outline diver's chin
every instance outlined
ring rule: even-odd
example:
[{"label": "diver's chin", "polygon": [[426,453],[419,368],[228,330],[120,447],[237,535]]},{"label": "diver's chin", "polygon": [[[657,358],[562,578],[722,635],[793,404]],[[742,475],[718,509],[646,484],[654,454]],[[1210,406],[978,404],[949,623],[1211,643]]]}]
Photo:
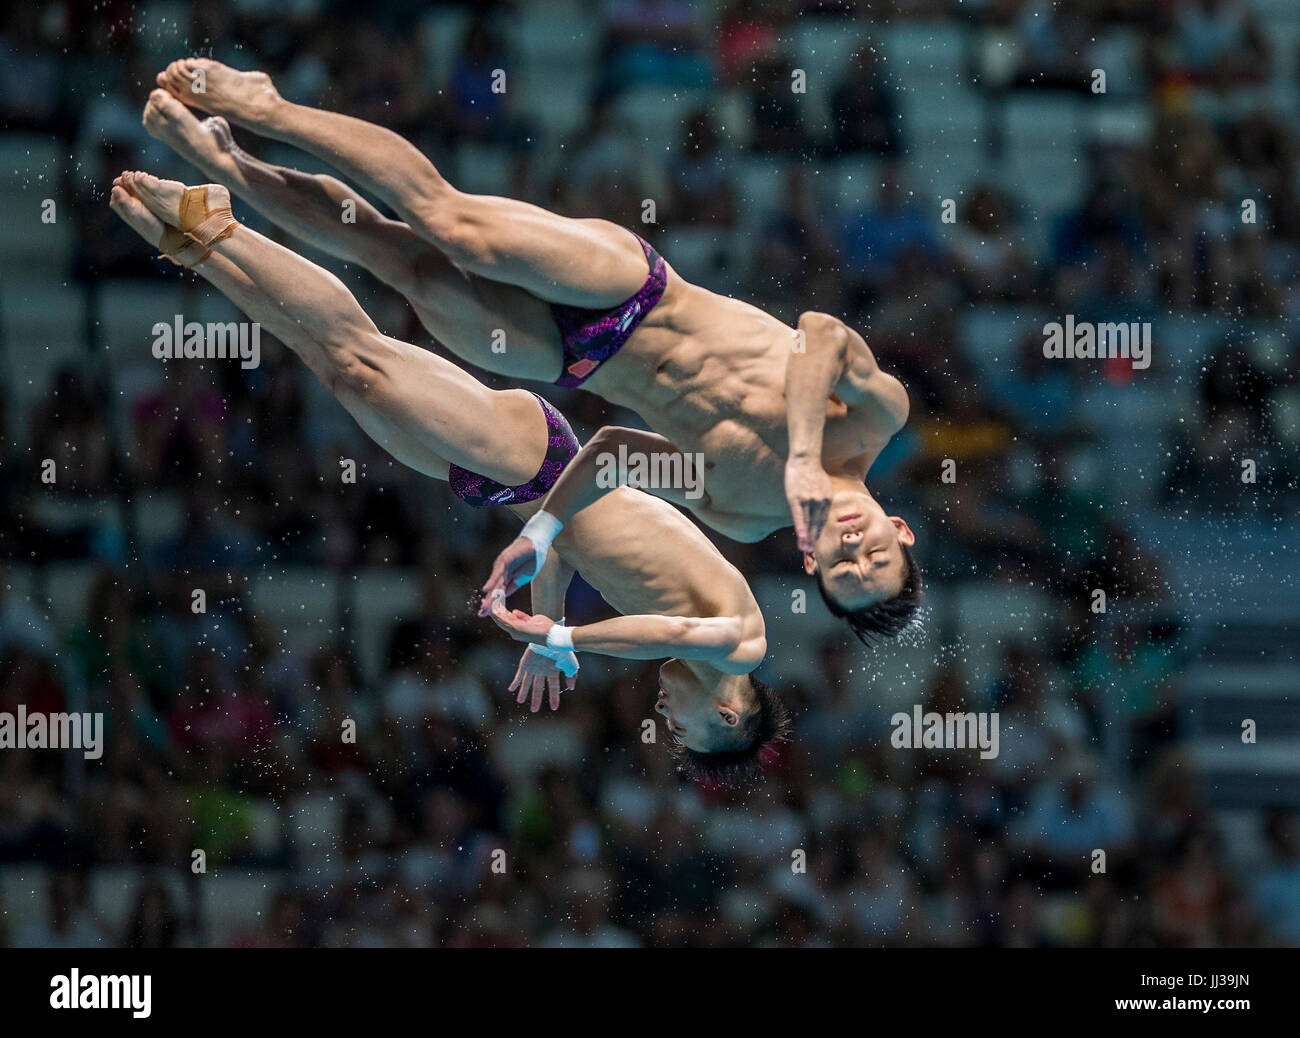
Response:
[{"label": "diver's chin", "polygon": [[861,484],[855,487],[846,487],[833,493],[831,498],[830,517],[833,522],[838,516],[856,513],[868,517],[878,512],[883,513],[883,509]]}]

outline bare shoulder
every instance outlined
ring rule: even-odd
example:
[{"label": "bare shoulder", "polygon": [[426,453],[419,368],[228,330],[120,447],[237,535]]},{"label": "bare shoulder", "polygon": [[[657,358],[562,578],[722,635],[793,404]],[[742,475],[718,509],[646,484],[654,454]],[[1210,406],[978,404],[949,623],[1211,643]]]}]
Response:
[{"label": "bare shoulder", "polygon": [[869,422],[883,427],[888,435],[893,435],[906,424],[911,409],[906,390],[898,378],[881,368],[865,337],[855,330],[843,325],[847,337],[845,370],[836,389],[836,395]]},{"label": "bare shoulder", "polygon": [[896,376],[877,368],[869,395],[876,411],[885,421],[889,435],[896,433],[904,427],[910,414],[910,403],[906,389]]}]

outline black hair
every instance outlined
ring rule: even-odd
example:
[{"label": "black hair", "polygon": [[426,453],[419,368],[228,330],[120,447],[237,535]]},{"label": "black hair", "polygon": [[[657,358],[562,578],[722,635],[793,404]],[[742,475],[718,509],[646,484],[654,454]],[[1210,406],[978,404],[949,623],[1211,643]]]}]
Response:
[{"label": "black hair", "polygon": [[764,762],[778,744],[788,740],[792,726],[790,714],[773,689],[750,674],[749,679],[754,699],[753,706],[742,715],[735,731],[742,748],[707,752],[698,752],[676,744],[674,750],[683,771],[692,782],[714,782],[727,786],[741,786],[750,784],[760,776]]},{"label": "black hair", "polygon": [[827,591],[819,571],[816,575],[818,589],[827,608],[834,617],[846,619],[851,630],[863,644],[870,645],[882,639],[896,637],[912,623],[920,607],[923,595],[923,584],[921,574],[907,545],[900,545],[904,564],[904,577],[901,590],[894,596],[861,609],[847,611],[835,601]]}]

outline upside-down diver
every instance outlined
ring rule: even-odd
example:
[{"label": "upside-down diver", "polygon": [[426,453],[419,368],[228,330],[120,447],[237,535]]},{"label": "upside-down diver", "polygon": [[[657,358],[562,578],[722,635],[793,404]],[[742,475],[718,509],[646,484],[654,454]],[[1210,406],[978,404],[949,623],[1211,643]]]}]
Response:
[{"label": "upside-down diver", "polygon": [[[896,378],[881,370],[862,336],[833,316],[804,312],[794,329],[759,308],[688,283],[642,238],[606,220],[570,219],[518,200],[465,193],[452,186],[420,151],[393,131],[344,115],[294,104],[282,98],[264,72],[239,72],[209,58],[174,61],[161,73],[145,119],[149,131],[272,220],[349,260],[381,246],[388,254],[370,260],[381,277],[404,293],[420,314],[468,301],[469,319],[488,311],[494,324],[460,337],[452,348],[466,360],[509,377],[583,388],[638,413],[655,432],[607,426],[594,437],[590,450],[703,456],[703,494],[687,496],[680,487],[655,487],[653,493],[693,512],[701,521],[735,540],[756,541],[793,523],[806,572],[813,574],[827,607],[863,639],[895,635],[909,625],[920,607],[921,579],[910,550],[916,538],[903,518],[888,515],[864,485],[869,466],[909,416],[907,394]],[[341,182],[263,163],[235,148],[224,123],[205,130],[184,104],[313,154],[394,209],[398,222],[371,211],[386,243],[352,241],[340,231],[339,202],[357,196]],[[515,541],[501,559],[508,574],[525,576],[536,561],[537,538]],[[441,266],[449,261],[460,272],[460,291],[447,297]],[[505,334],[507,353],[493,352],[493,329]],[[505,589],[504,576],[487,587],[489,594]],[[423,266],[435,251],[432,275]]]},{"label": "upside-down diver", "polygon": [[[109,204],[123,220],[174,262],[193,269],[296,353],[374,440],[400,462],[435,479],[447,480],[456,496],[474,507],[501,505],[526,519],[580,447],[566,420],[543,399],[523,390],[492,391],[444,357],[380,333],[339,278],[234,220],[227,189],[215,184],[192,188],[143,173],[126,172],[114,184]],[[686,517],[667,503],[625,486],[585,511],[560,536],[532,588],[534,616],[497,604],[492,616],[517,639],[529,642],[514,682],[521,702],[531,692],[535,711],[546,688],[552,709],[559,708],[561,668],[572,682],[574,649],[633,660],[669,658],[660,669],[657,707],[682,750],[687,771],[733,781],[753,773],[767,747],[786,736],[786,713],[773,691],[752,676],[767,651],[763,616],[745,579]],[[571,629],[550,618],[563,616],[565,590],[575,569],[622,615]],[[440,337],[454,337],[454,326],[440,326]]]}]

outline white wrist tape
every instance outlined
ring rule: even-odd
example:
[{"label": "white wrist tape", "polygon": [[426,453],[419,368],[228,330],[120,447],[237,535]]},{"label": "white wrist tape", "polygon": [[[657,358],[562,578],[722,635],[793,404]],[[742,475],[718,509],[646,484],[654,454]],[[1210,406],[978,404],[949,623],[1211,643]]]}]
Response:
[{"label": "white wrist tape", "polygon": [[573,628],[557,623],[550,628],[546,637],[546,645],[551,648],[570,651],[574,651],[573,640]]},{"label": "white wrist tape", "polygon": [[536,565],[534,570],[523,583],[528,582],[540,572],[551,544],[563,528],[563,523],[557,518],[544,510],[539,510],[525,523],[520,536],[529,540],[535,547]]},{"label": "white wrist tape", "polygon": [[[553,661],[560,672],[570,677],[575,675],[579,668],[579,662],[575,652],[571,649],[553,648],[546,645],[530,644],[528,648],[536,654]],[[565,618],[561,617],[556,626],[562,626]]]}]

